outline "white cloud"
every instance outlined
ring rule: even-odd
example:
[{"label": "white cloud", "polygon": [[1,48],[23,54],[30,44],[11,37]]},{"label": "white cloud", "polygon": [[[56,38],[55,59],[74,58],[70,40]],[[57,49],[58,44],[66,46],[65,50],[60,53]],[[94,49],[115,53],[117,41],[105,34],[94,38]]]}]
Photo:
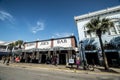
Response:
[{"label": "white cloud", "polygon": [[75,34],[72,33],[56,33],[51,37],[67,37]]},{"label": "white cloud", "polygon": [[0,11],[0,20],[4,21],[7,20],[11,22],[13,22],[13,20],[14,20],[12,15],[9,13],[4,11]]},{"label": "white cloud", "polygon": [[42,30],[44,30],[44,26],[45,27],[43,22],[38,21],[35,27],[32,27],[32,33],[34,33],[34,34]]}]

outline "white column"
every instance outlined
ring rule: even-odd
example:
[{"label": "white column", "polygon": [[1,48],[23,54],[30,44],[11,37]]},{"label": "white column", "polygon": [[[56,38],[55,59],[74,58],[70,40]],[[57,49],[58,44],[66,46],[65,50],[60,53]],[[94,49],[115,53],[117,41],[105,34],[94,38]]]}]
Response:
[{"label": "white column", "polygon": [[59,64],[59,54],[57,54],[57,64]]},{"label": "white column", "polygon": [[66,66],[68,66],[69,62],[69,55],[70,54],[66,53]]},{"label": "white column", "polygon": [[41,63],[41,58],[42,54],[40,54],[39,57],[39,63]]},{"label": "white column", "polygon": [[115,24],[114,28],[115,26],[115,30],[118,35],[119,33],[119,32]]},{"label": "white column", "polygon": [[39,52],[37,52],[36,55],[36,59],[39,59]]}]

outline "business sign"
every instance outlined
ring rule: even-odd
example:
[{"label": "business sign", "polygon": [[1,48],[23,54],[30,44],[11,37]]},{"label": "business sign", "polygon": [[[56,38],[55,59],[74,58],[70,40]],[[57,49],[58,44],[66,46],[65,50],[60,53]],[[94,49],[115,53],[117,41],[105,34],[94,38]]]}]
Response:
[{"label": "business sign", "polygon": [[53,41],[53,47],[72,47],[71,42],[71,38],[67,38],[65,39],[58,39]]},{"label": "business sign", "polygon": [[74,59],[69,59],[69,64],[74,64]]},{"label": "business sign", "polygon": [[51,48],[51,41],[40,41],[42,42],[38,42],[38,47],[36,48],[42,49],[46,49]]},{"label": "business sign", "polygon": [[26,43],[25,46],[25,50],[30,49],[36,48],[36,43],[35,42],[33,43]]}]

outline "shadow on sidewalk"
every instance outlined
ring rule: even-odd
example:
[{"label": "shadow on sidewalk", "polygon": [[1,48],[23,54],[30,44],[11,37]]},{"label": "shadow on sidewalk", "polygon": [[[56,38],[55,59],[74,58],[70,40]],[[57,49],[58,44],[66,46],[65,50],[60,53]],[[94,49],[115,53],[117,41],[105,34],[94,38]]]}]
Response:
[{"label": "shadow on sidewalk", "polygon": [[83,70],[82,66],[81,68],[80,66],[78,69],[75,67],[68,66],[65,68],[72,70]]},{"label": "shadow on sidewalk", "polygon": [[97,67],[96,70],[97,68],[100,72],[104,72],[115,73],[120,74],[120,72],[118,72],[112,69],[106,70],[103,68],[101,68]]},{"label": "shadow on sidewalk", "polygon": [[102,67],[95,67],[94,70],[84,70],[83,67],[79,67],[79,69],[75,68],[77,67],[72,67],[70,66],[65,68],[69,68],[70,70],[74,70],[74,69],[83,71],[87,71],[98,72],[106,72],[111,73],[120,74],[120,72],[116,70],[109,68],[109,70],[106,70]]}]

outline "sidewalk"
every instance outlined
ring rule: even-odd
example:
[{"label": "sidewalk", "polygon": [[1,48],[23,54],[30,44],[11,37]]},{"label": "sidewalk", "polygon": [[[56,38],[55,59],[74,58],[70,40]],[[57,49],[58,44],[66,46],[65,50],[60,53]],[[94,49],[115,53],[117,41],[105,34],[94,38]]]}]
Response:
[{"label": "sidewalk", "polygon": [[40,64],[26,63],[11,63],[10,66],[15,67],[27,68],[35,70],[42,69],[42,70],[46,69],[44,70],[49,70],[56,71],[54,70],[69,72],[78,73],[91,74],[113,74],[111,75],[116,74],[120,75],[120,68],[110,68],[110,70],[109,71],[105,71],[104,68],[105,67],[96,67],[94,71],[84,70],[83,70],[81,65],[79,70],[76,69],[76,66],[73,66],[73,68],[66,68],[66,66],[64,65],[57,65],[57,66],[49,64]]},{"label": "sidewalk", "polygon": [[[49,64],[41,64],[27,63],[10,63],[10,65],[8,66],[12,67],[23,68],[35,70],[40,70],[38,69],[46,70],[55,71],[55,70],[63,72],[63,71],[66,72],[78,73],[87,74],[105,74],[103,75],[107,74],[105,75],[109,74],[114,75],[112,74],[119,75],[120,75],[120,68],[109,68],[110,70],[109,71],[105,71],[104,68],[105,67],[98,67],[100,66],[95,67],[94,71],[84,70],[83,69],[82,65],[81,67],[80,65],[79,69],[80,70],[76,69],[76,65],[73,66],[73,68],[68,67],[70,68],[66,67],[66,65],[57,65],[57,66]],[[0,64],[3,66],[7,66],[4,64],[3,64],[0,60]]]}]

